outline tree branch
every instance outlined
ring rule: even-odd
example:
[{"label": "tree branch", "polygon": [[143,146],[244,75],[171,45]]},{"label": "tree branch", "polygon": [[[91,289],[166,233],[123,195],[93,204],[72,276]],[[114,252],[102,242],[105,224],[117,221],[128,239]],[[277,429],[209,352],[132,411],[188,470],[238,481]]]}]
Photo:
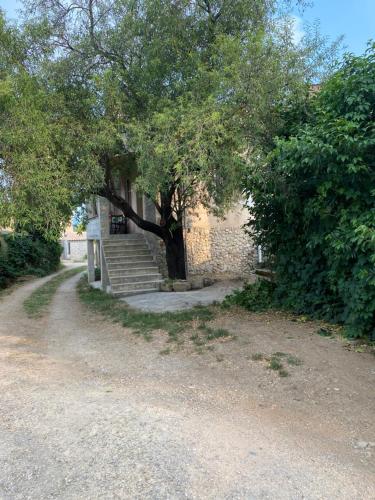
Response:
[{"label": "tree branch", "polygon": [[102,157],[101,164],[104,170],[105,176],[105,183],[103,189],[98,193],[102,196],[108,199],[113,205],[121,210],[126,218],[127,217],[135,223],[139,228],[152,233],[164,240],[166,237],[166,231],[160,226],[144,219],[139,216],[125,199],[116,193],[109,163],[109,157]]}]

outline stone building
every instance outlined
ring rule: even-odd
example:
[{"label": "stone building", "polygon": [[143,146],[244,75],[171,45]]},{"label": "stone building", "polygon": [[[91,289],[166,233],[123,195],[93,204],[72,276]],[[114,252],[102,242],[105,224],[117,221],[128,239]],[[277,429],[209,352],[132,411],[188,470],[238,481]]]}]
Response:
[{"label": "stone building", "polygon": [[71,225],[66,228],[60,242],[63,248],[62,259],[67,260],[77,261],[77,262],[86,260],[87,256],[87,238],[86,231],[80,234],[76,233]]},{"label": "stone building", "polygon": [[[99,197],[87,205],[88,213],[87,238],[88,271],[89,283],[100,279],[97,284],[103,289],[115,295],[126,295],[158,290],[165,277],[167,278],[164,242],[153,234],[142,230],[129,220],[105,198]],[[217,218],[201,207],[186,214],[184,224],[184,230],[186,261],[187,278],[197,275],[208,276],[215,278],[232,277],[244,277],[252,273],[255,263],[255,249],[249,236],[244,232],[243,225],[248,221],[248,212],[243,203],[239,202],[226,214],[224,219]],[[144,196],[137,193],[134,187],[134,178],[122,178],[118,184],[119,191],[141,217],[151,222],[159,222],[159,214],[151,201]],[[94,272],[100,266],[101,273]]]}]

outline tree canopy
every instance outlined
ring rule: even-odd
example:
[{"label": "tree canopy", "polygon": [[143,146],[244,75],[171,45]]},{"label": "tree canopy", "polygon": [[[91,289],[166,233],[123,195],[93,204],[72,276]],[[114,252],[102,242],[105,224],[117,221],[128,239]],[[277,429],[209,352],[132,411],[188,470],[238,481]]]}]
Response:
[{"label": "tree canopy", "polygon": [[[299,44],[294,41],[292,21],[287,8],[294,2],[270,0],[91,0],[34,0],[26,3],[24,23],[16,37],[24,47],[19,58],[24,62],[13,77],[7,100],[16,96],[14,103],[4,108],[3,145],[3,206],[8,207],[8,218],[34,219],[48,231],[54,219],[56,231],[71,206],[91,191],[104,195],[138,225],[164,239],[171,274],[183,276],[182,218],[184,211],[200,203],[221,214],[241,191],[241,178],[249,174],[249,158],[260,155],[272,146],[274,136],[286,125],[285,110],[292,103],[306,103],[308,83],[325,69],[336,46],[329,46],[314,32]],[[142,219],[114,189],[120,163],[112,158],[127,157],[134,156],[137,173],[137,189],[153,201],[160,215],[160,224]],[[24,81],[22,89],[14,87]]]},{"label": "tree canopy", "polygon": [[0,88],[0,224],[4,226],[14,223],[19,230],[30,228],[49,238],[55,239],[59,237],[64,226],[71,216],[73,206],[78,203],[83,192],[88,192],[90,183],[86,177],[91,168],[95,170],[91,153],[87,154],[87,143],[77,140],[82,130],[82,123],[71,116],[64,102],[64,96],[44,85],[33,67],[33,62],[28,50],[26,34],[7,26],[2,16],[0,22],[1,59]]}]

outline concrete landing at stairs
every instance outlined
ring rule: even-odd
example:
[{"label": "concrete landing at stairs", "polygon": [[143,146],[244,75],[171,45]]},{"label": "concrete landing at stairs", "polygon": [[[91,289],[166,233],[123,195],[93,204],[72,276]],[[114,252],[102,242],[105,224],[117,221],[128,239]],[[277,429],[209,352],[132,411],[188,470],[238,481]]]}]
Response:
[{"label": "concrete landing at stairs", "polygon": [[225,297],[236,289],[242,288],[243,284],[242,280],[229,280],[216,283],[209,287],[204,288],[200,290],[183,292],[164,292],[152,293],[145,295],[134,295],[131,297],[126,297],[122,299],[132,308],[141,310],[147,312],[163,313],[164,312],[174,312],[184,310],[191,309],[197,306],[206,306],[222,302]]}]

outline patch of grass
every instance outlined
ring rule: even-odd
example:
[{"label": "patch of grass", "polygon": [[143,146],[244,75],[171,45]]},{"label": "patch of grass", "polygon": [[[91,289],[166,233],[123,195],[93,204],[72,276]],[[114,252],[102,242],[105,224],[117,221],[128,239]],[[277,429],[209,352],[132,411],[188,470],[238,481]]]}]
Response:
[{"label": "patch of grass", "polygon": [[200,323],[197,329],[201,332],[201,335],[198,333],[193,334],[190,338],[193,342],[197,349],[196,350],[201,350],[205,345],[207,350],[214,350],[214,346],[210,345],[207,346],[206,343],[211,341],[223,338],[228,338],[232,336],[229,331],[225,329],[221,328],[213,328],[208,326],[204,323]]},{"label": "patch of grass", "polygon": [[169,337],[168,342],[180,342],[180,334],[186,331],[191,325],[193,321],[198,321],[201,323],[213,319],[214,315],[213,311],[206,307],[198,306],[189,310],[177,312],[153,313],[134,310],[128,307],[125,303],[102,291],[90,287],[83,278],[78,284],[78,293],[81,300],[88,308],[115,322],[121,323],[125,327],[132,329],[135,334],[143,336],[147,340],[151,340],[153,332],[159,330],[166,331]]},{"label": "patch of grass", "polygon": [[277,371],[275,370],[279,370],[283,368],[283,366],[279,359],[275,357],[272,357],[269,362],[268,368]]},{"label": "patch of grass", "polygon": [[298,357],[291,355],[290,354],[287,358],[287,363],[292,366],[299,366],[303,364],[302,359],[301,361]]},{"label": "patch of grass", "polygon": [[195,345],[196,346],[202,346],[206,343],[205,342],[204,338],[201,337],[197,334],[195,334],[190,337],[190,341],[191,339]]},{"label": "patch of grass", "polygon": [[229,337],[230,335],[229,331],[225,329],[221,328],[215,329],[207,326],[206,324],[199,325],[199,329],[205,332],[205,337],[207,341],[208,341],[221,338]]},{"label": "patch of grass", "polygon": [[254,361],[267,361],[267,368],[272,370],[277,371],[280,377],[285,377],[289,376],[289,372],[285,369],[281,359],[286,359],[287,363],[291,365],[297,366],[302,364],[302,361],[298,358],[294,356],[287,353],[281,352],[276,352],[270,356],[267,356],[262,353],[258,352],[251,355],[251,359]]},{"label": "patch of grass", "polygon": [[58,288],[64,281],[85,270],[84,266],[68,270],[62,272],[42,285],[34,291],[31,294],[23,303],[25,310],[29,318],[38,318],[42,316],[51,302]]}]

